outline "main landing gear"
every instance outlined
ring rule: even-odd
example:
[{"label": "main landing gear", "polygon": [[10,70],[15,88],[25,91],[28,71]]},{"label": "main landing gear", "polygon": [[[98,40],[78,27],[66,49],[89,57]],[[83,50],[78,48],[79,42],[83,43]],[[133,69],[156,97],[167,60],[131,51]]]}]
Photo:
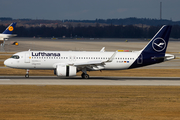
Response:
[{"label": "main landing gear", "polygon": [[83,74],[82,72],[81,77],[84,79],[89,79],[89,76],[86,71],[86,68],[83,68],[82,70]]},{"label": "main landing gear", "polygon": [[27,69],[25,76],[25,78],[29,78],[29,69]]}]

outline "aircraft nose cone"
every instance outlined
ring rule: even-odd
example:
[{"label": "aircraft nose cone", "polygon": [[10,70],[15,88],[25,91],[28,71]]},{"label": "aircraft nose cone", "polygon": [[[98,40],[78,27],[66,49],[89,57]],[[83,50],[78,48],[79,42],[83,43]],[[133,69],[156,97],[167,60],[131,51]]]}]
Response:
[{"label": "aircraft nose cone", "polygon": [[5,60],[4,63],[5,66],[9,66],[10,65],[10,61],[9,60]]}]

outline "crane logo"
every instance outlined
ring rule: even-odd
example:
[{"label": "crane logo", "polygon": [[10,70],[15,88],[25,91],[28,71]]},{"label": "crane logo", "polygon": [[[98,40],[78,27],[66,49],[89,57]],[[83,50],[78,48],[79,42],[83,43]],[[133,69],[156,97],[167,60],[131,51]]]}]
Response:
[{"label": "crane logo", "polygon": [[11,26],[7,29],[10,31],[13,31],[14,28]]},{"label": "crane logo", "polygon": [[160,38],[156,38],[153,42],[152,45],[153,49],[158,52],[159,52],[163,51],[166,47],[166,43],[164,39]]}]

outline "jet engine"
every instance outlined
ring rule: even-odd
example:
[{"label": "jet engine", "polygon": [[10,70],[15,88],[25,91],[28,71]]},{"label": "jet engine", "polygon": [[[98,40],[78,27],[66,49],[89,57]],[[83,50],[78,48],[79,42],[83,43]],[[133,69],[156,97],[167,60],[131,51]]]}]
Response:
[{"label": "jet engine", "polygon": [[62,65],[57,65],[56,70],[54,72],[55,75],[60,76],[67,76],[65,77],[72,76],[76,76],[77,70],[77,68],[73,66],[68,66],[64,64],[60,64]]}]

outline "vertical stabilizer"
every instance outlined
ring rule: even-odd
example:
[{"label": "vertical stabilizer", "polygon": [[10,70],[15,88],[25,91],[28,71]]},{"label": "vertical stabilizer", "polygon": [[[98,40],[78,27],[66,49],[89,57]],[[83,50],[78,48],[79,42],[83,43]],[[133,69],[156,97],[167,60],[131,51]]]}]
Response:
[{"label": "vertical stabilizer", "polygon": [[171,30],[172,26],[168,26],[164,25],[156,34],[151,40],[148,44],[142,51],[145,52],[156,53],[154,54],[158,53],[165,54],[168,43]]},{"label": "vertical stabilizer", "polygon": [[134,62],[130,67],[131,68],[135,68],[144,66],[158,63],[165,61],[166,57],[165,58],[165,54],[167,47],[170,35],[171,29],[173,27],[165,25],[155,34],[155,35],[151,40],[139,53],[137,58]]},{"label": "vertical stabilizer", "polygon": [[12,34],[13,31],[16,25],[16,23],[11,23],[2,34]]}]

